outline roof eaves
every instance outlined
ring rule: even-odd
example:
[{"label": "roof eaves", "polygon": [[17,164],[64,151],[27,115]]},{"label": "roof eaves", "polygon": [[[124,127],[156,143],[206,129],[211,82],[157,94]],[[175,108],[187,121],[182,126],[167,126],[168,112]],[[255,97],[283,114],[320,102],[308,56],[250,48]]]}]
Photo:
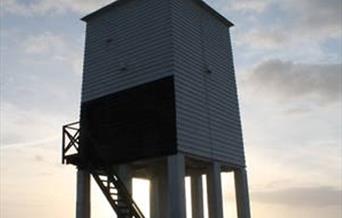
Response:
[{"label": "roof eaves", "polygon": [[[105,6],[85,16],[81,18],[81,20],[86,22],[91,18],[99,14],[109,10],[120,5],[129,1],[131,0],[118,0]],[[234,26],[234,24],[222,15],[215,10],[202,0],[193,0],[196,2],[202,7],[217,18],[222,22],[229,27]]]},{"label": "roof eaves", "polygon": [[118,0],[116,1],[115,1],[97,10],[96,10],[93,12],[81,18],[81,20],[86,22],[91,18],[99,14],[109,10],[120,5],[122,5],[122,4],[127,2],[131,0]]},{"label": "roof eaves", "polygon": [[199,3],[199,5],[205,9],[210,13],[217,18],[222,22],[229,27],[235,26],[234,25],[234,24],[218,12],[202,0],[193,0]]}]

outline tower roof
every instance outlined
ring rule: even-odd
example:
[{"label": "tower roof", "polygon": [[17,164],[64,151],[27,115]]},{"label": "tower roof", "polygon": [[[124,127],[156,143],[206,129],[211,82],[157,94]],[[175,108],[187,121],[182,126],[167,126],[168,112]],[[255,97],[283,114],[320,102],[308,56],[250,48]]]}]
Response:
[{"label": "tower roof", "polygon": [[[87,22],[91,19],[105,12],[121,5],[132,0],[118,0],[105,6],[87,15],[80,19],[82,20],[86,22]],[[197,2],[196,3],[214,16],[222,22],[227,26],[230,27],[234,25],[234,24],[222,15],[215,10],[202,0],[190,0],[195,2]]]}]

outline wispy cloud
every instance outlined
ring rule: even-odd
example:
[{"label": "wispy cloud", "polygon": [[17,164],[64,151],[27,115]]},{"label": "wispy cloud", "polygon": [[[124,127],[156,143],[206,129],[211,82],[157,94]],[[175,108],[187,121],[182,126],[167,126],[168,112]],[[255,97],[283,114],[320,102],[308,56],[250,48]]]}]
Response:
[{"label": "wispy cloud", "polygon": [[[288,22],[292,25],[293,29],[298,27],[304,29],[316,30],[322,32],[322,27],[324,33],[326,30],[335,35],[337,30],[340,34],[342,3],[340,0],[328,0],[324,1],[318,0],[303,0],[299,1],[293,0],[245,0],[233,1],[219,0],[215,1],[211,0],[206,1],[217,7],[221,12],[226,13],[228,18],[230,12],[234,12],[243,13],[248,12],[257,16],[263,16],[272,11],[276,9],[275,8],[281,12],[278,17],[274,17],[259,23],[260,25],[265,24],[265,21],[272,22],[278,22],[282,20]],[[287,15],[291,16],[291,20],[287,17],[280,17],[283,15]],[[287,31],[291,31],[291,29],[287,29]],[[265,14],[260,14],[262,12]]]},{"label": "wispy cloud", "polygon": [[275,30],[271,30],[259,29],[258,30],[254,29],[247,33],[246,33],[239,35],[237,42],[237,45],[244,45],[246,44],[253,48],[266,50],[267,49],[275,49],[282,48],[288,44],[288,36],[283,32]]},{"label": "wispy cloud", "polygon": [[208,1],[211,3],[228,18],[232,18],[236,23],[233,34],[238,51],[244,48],[249,52],[242,51],[243,55],[249,55],[248,59],[258,59],[250,52],[258,53],[256,57],[263,57],[267,55],[283,59],[292,60],[302,60],[306,62],[318,61],[328,63],[337,62],[341,63],[341,52],[337,54],[328,54],[322,51],[327,41],[333,40],[336,45],[335,50],[341,51],[342,30],[342,2],[338,0],[329,0],[325,1],[315,0],[305,0],[301,1],[289,0],[250,1],[248,0],[236,1],[227,1],[220,0],[216,1]]},{"label": "wispy cloud", "polygon": [[341,101],[342,64],[336,64],[319,65],[311,64],[300,64],[278,60],[269,60],[263,62],[256,66],[243,82],[245,83],[245,88],[252,90],[253,93],[258,93],[259,96],[264,96],[272,97],[278,100],[285,100],[288,102],[305,101],[322,105]]},{"label": "wispy cloud", "polygon": [[[49,217],[53,218],[66,217],[72,217],[74,209],[73,205],[73,186],[69,184],[74,178],[74,168],[62,168],[59,162],[60,158],[59,139],[52,142],[28,147],[14,147],[10,149],[1,150],[0,153],[0,208],[0,217],[23,217],[27,216],[34,217]],[[63,210],[60,209],[62,204]]]},{"label": "wispy cloud", "polygon": [[66,12],[87,13],[113,1],[111,0],[71,0],[73,1],[65,0],[47,0],[27,1],[23,2],[18,0],[2,0],[1,4],[3,13],[6,14],[6,13],[18,15],[29,16],[37,16],[57,14],[65,14]]},{"label": "wispy cloud", "polygon": [[14,31],[7,31],[5,35],[2,35],[2,40],[10,49],[6,52],[1,54],[2,63],[1,66],[1,83],[0,134],[1,148],[25,147],[33,145],[46,143],[60,136],[60,127],[66,122],[73,121],[77,119],[79,100],[79,92],[74,92],[70,93],[70,90],[80,88],[80,77],[82,70],[82,48],[79,42],[63,33],[54,33],[49,31],[25,34],[21,29]]},{"label": "wispy cloud", "polygon": [[292,26],[292,28],[297,30],[297,33],[303,33],[298,35],[298,37],[303,37],[303,34],[308,35],[315,36],[310,34],[315,34],[319,36],[332,37],[336,37],[341,38],[342,28],[341,30],[342,22],[342,2],[339,0],[328,0],[324,1],[318,0],[307,0],[297,1],[293,0],[287,1],[284,0],[281,6],[284,10],[288,11],[288,13],[294,15],[294,19],[290,23]]},{"label": "wispy cloud", "polygon": [[256,12],[260,13],[264,11],[270,4],[273,1],[271,0],[242,0],[238,1],[230,1],[227,3],[225,3],[225,7],[230,10],[240,11],[245,12]]},{"label": "wispy cloud", "polygon": [[253,192],[252,194],[254,199],[259,202],[263,203],[272,204],[278,204],[291,206],[298,207],[317,207],[338,206],[342,204],[342,190],[331,187],[322,186],[320,187],[297,187],[280,190],[269,191],[263,192]]},{"label": "wispy cloud", "polygon": [[20,106],[13,105],[2,101],[1,104],[0,117],[1,121],[0,126],[0,142],[2,148],[18,147],[34,145],[39,145],[50,142],[56,139],[56,137],[59,137],[60,127],[63,123],[63,115],[51,114],[47,111],[43,114],[38,111],[31,108],[20,108]]},{"label": "wispy cloud", "polygon": [[27,55],[44,57],[54,61],[59,61],[67,63],[71,67],[75,73],[80,74],[82,71],[82,53],[81,48],[77,47],[73,41],[69,39],[65,36],[61,34],[54,34],[51,32],[45,32],[33,35],[29,35],[22,41],[21,45],[22,49]]},{"label": "wispy cloud", "polygon": [[46,32],[39,35],[31,35],[26,38],[22,44],[23,48],[26,53],[35,55],[38,54],[44,55],[48,55],[55,54],[53,55],[58,56],[60,55],[64,52],[66,52],[67,44],[63,36],[59,35],[53,34],[50,32]]}]

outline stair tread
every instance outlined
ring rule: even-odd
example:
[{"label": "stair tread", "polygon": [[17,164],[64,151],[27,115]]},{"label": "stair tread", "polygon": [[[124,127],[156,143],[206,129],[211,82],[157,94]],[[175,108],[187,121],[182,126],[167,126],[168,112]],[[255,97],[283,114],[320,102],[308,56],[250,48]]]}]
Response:
[{"label": "stair tread", "polygon": [[95,173],[94,171],[93,176],[97,178],[95,179],[102,188],[101,188],[104,194],[107,195],[107,198],[111,199],[113,208],[118,215],[121,216],[125,216],[122,218],[133,218],[131,217],[140,218],[144,218],[144,217],[141,213],[136,207],[134,201],[131,200],[131,197],[124,186],[124,185],[120,180],[118,176],[114,175],[110,176],[105,179],[100,177],[108,176],[106,175],[100,175]]}]

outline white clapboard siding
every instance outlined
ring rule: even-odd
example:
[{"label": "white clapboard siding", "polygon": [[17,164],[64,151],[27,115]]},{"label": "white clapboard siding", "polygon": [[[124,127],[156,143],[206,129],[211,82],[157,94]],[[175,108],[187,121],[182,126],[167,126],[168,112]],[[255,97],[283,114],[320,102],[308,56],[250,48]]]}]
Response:
[{"label": "white clapboard siding", "polygon": [[[93,17],[87,21],[87,26],[85,56],[84,67],[82,97],[82,102],[88,101],[115,92],[129,88],[170,75],[172,74],[171,65],[171,30],[168,0],[137,0],[129,1]],[[123,66],[127,69],[122,70]]]},{"label": "white clapboard siding", "polygon": [[239,111],[229,32],[229,28],[220,20],[205,9],[195,1],[187,0],[171,0],[172,13],[172,24],[174,39],[175,77],[176,95],[178,150],[204,157],[223,161],[238,165],[245,165]]},{"label": "white clapboard siding", "polygon": [[87,23],[86,41],[82,96],[82,103],[110,94],[168,76],[174,76],[176,103],[177,141],[178,150],[184,152],[205,158],[226,162],[238,166],[244,166],[245,162],[237,93],[229,31],[231,23],[206,5],[203,1],[197,0],[120,0],[120,4],[99,11],[85,19]]}]

